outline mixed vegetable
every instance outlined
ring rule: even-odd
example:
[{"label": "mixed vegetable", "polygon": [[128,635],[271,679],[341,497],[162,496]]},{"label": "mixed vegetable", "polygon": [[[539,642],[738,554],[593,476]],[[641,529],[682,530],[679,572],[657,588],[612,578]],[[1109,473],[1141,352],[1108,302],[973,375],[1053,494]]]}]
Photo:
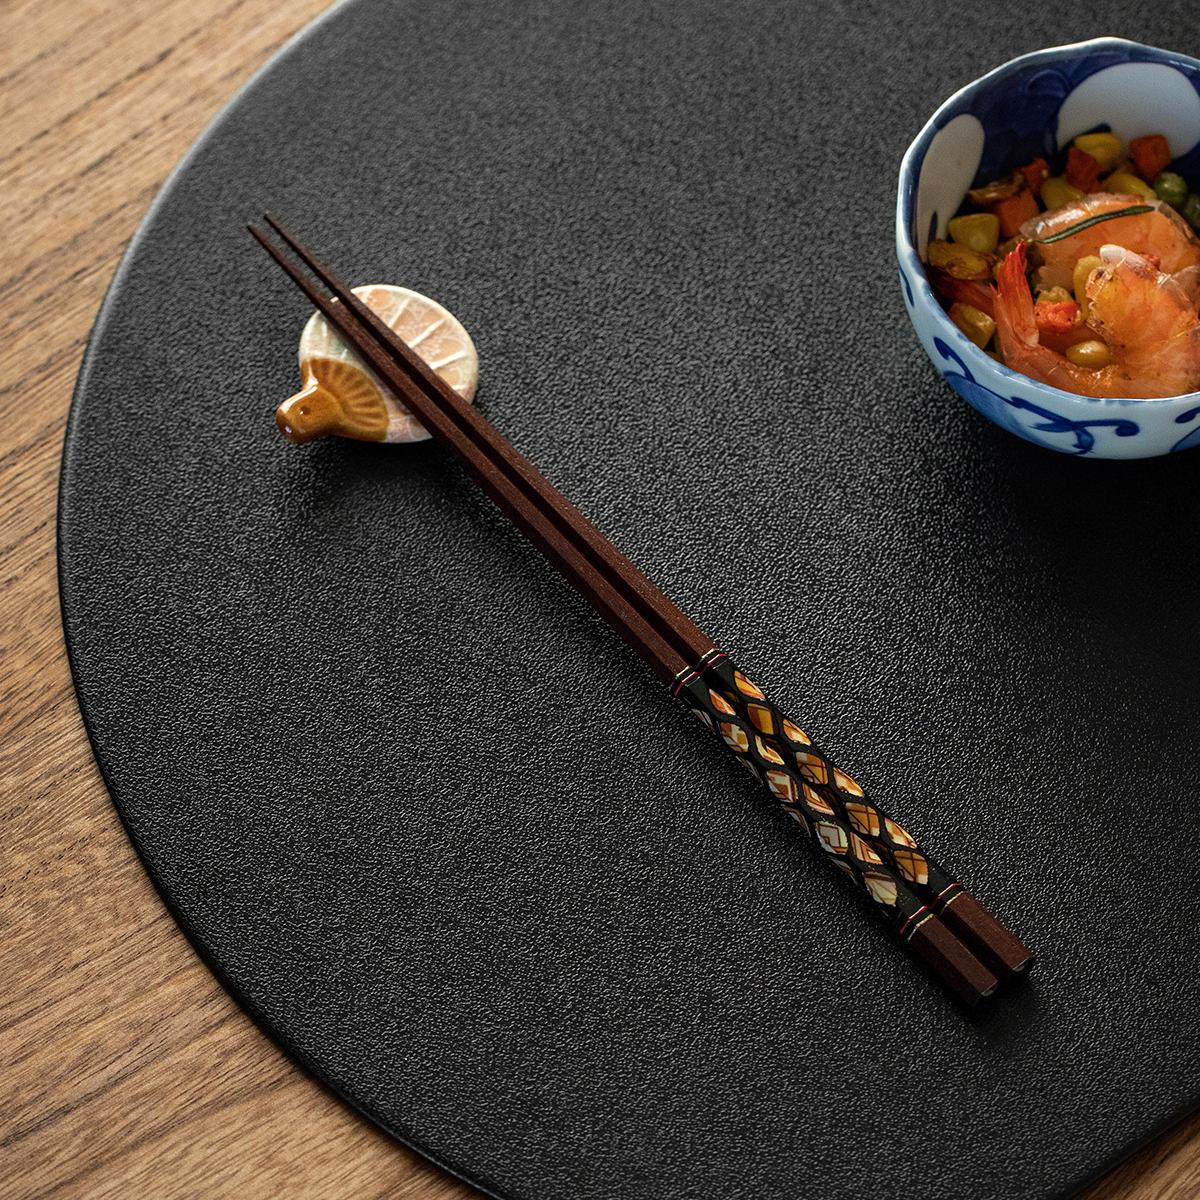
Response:
[{"label": "mixed vegetable", "polygon": [[1174,171],[1168,139],[1159,133],[1134,138],[1127,147],[1110,131],[1078,135],[1069,147],[1057,173],[1040,157],[1004,177],[968,191],[963,212],[948,222],[948,239],[929,242],[926,258],[928,274],[951,319],[973,343],[1017,370],[1080,394],[1146,397],[1200,389],[1200,236],[1200,196]]}]

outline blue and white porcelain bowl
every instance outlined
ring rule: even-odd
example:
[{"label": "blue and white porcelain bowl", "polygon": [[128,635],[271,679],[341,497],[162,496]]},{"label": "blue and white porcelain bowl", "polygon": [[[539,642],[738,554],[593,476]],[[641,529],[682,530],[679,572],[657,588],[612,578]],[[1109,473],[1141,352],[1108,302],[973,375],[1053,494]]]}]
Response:
[{"label": "blue and white porcelain bowl", "polygon": [[1007,369],[979,349],[951,322],[931,290],[921,262],[928,240],[946,237],[947,224],[960,207],[969,188],[998,177],[1039,155],[1052,160],[1077,134],[1106,126],[1126,141],[1148,133],[1164,133],[1176,158],[1172,167],[1200,189],[1200,60],[1120,39],[1104,38],[1027,54],[1001,66],[956,93],[939,108],[909,148],[900,168],[896,231],[898,261],[906,306],[921,342],[934,365],[965,400],[994,423],[1038,445],[1066,453],[1101,458],[1146,458],[1200,445],[1200,392],[1164,399],[1095,399],[1066,392]]}]

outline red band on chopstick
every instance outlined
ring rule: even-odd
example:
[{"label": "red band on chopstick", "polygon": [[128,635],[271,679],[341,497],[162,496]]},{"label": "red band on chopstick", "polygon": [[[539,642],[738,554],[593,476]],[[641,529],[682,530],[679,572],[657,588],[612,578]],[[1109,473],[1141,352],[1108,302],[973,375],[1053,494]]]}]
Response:
[{"label": "red band on chopstick", "polygon": [[909,916],[900,928],[899,936],[906,939],[910,938],[925,921],[931,919],[934,915],[931,909],[927,906],[922,906]]},{"label": "red band on chopstick", "polygon": [[727,657],[724,653],[714,648],[706,653],[695,666],[685,669],[677,674],[675,682],[672,688],[672,696],[677,697],[683,688],[695,679],[700,677],[709,669],[717,663]]}]

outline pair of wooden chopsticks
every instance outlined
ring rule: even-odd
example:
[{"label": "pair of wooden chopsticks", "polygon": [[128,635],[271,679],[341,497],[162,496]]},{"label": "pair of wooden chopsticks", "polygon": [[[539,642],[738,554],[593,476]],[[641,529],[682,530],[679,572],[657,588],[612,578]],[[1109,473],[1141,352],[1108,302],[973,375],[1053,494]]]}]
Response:
[{"label": "pair of wooden chopsticks", "polygon": [[383,383],[462,464],[477,483],[707,727],[717,733],[749,772],[764,784],[832,862],[873,900],[907,945],[959,997],[971,1005],[992,993],[1001,979],[1025,971],[1034,955],[930,856],[906,830],[866,798],[858,784],[817,749],[804,729],[781,712],[664,593],[617,550],[476,408],[468,404],[278,221],[267,215],[265,226],[248,226],[255,237]]}]

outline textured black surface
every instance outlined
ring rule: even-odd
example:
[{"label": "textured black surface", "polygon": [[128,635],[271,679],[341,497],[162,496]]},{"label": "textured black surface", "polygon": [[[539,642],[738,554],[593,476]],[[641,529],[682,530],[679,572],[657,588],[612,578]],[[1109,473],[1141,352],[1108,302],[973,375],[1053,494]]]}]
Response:
[{"label": "textured black surface", "polygon": [[[490,1189],[525,1200],[1051,1196],[1067,1192],[1200,1100],[1196,899],[1198,457],[1125,464],[1071,460],[1019,442],[982,421],[936,380],[906,322],[891,255],[893,186],[900,153],[937,101],[987,67],[1035,46],[1109,32],[1198,52],[1192,7],[1175,0],[1134,21],[1127,6],[1099,0],[1064,27],[1061,5],[965,9],[939,0],[911,24],[892,5],[363,1],[337,10],[260,75],[204,139],[155,207],[116,279],[84,370],[66,446],[60,538],[66,626],[83,709],[112,793],[148,866],[198,947],[281,1043],[387,1128]],[[435,449],[282,443],[270,410],[293,386],[302,303],[240,226],[269,205],[357,281],[400,281],[446,301],[478,340],[486,411],[885,805],[916,831],[1042,954],[1034,980],[981,1019],[967,1019],[899,952],[773,806]]]}]

